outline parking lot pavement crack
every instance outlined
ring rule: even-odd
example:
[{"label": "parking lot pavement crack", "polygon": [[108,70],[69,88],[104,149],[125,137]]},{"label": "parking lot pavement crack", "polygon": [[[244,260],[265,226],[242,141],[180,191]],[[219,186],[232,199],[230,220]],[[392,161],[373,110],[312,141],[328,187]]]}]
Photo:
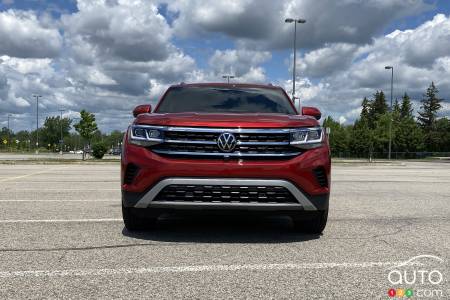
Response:
[{"label": "parking lot pavement crack", "polygon": [[62,254],[61,255],[58,260],[58,263],[61,264],[63,260],[66,256],[66,255],[68,252],[67,250],[63,250]]},{"label": "parking lot pavement crack", "polygon": [[407,224],[405,224],[399,226],[395,226],[395,230],[391,232],[387,232],[380,233],[364,236],[359,236],[339,237],[331,237],[328,239],[335,240],[369,240],[376,239],[382,237],[393,236],[403,232],[406,228],[407,227],[413,225],[413,222],[407,220],[402,220]]}]

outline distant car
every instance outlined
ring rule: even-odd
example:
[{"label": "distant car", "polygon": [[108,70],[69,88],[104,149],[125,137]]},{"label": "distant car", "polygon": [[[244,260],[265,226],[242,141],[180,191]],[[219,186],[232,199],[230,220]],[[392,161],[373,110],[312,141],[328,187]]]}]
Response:
[{"label": "distant car", "polygon": [[121,155],[121,148],[115,148],[111,149],[109,153],[112,155]]}]

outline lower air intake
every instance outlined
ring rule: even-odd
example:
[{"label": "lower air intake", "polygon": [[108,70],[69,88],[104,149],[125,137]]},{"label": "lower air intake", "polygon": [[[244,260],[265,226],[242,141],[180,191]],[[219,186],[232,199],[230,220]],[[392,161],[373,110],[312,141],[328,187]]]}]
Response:
[{"label": "lower air intake", "polygon": [[132,164],[128,164],[126,168],[125,174],[124,177],[124,184],[132,184],[133,181],[139,171],[139,169],[136,165]]},{"label": "lower air intake", "polygon": [[298,203],[293,195],[285,187],[271,186],[253,186],[219,185],[169,185],[159,192],[159,193],[153,201],[174,202],[196,202],[219,203],[272,203],[276,204],[283,203]]},{"label": "lower air intake", "polygon": [[322,167],[317,167],[319,168],[315,168],[313,171],[318,182],[321,187],[328,187],[328,181],[325,169]]}]

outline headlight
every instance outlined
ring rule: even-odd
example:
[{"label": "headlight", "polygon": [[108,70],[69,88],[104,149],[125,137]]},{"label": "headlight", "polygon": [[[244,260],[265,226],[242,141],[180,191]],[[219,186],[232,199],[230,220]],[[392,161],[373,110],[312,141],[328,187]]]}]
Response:
[{"label": "headlight", "polygon": [[323,143],[323,128],[319,127],[314,127],[312,128],[303,128],[293,129],[290,134],[290,145],[300,148],[309,149],[320,147]]},{"label": "headlight", "polygon": [[129,143],[142,146],[150,146],[164,142],[163,135],[162,127],[153,126],[139,125],[131,125],[129,131]]}]

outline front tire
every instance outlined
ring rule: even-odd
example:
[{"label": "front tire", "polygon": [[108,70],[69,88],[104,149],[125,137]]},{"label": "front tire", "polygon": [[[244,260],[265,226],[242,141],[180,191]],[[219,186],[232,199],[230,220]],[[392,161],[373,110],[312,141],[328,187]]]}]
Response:
[{"label": "front tire", "polygon": [[135,208],[129,207],[125,207],[122,203],[122,213],[124,224],[127,230],[132,231],[137,231],[149,229],[154,228],[156,224],[157,218],[157,216],[148,216],[144,217],[140,215],[136,214]]},{"label": "front tire", "polygon": [[314,234],[321,234],[326,227],[328,214],[328,208],[327,210],[319,211],[315,212],[310,215],[305,215],[304,213],[292,216],[293,221],[295,230],[303,233]]}]

